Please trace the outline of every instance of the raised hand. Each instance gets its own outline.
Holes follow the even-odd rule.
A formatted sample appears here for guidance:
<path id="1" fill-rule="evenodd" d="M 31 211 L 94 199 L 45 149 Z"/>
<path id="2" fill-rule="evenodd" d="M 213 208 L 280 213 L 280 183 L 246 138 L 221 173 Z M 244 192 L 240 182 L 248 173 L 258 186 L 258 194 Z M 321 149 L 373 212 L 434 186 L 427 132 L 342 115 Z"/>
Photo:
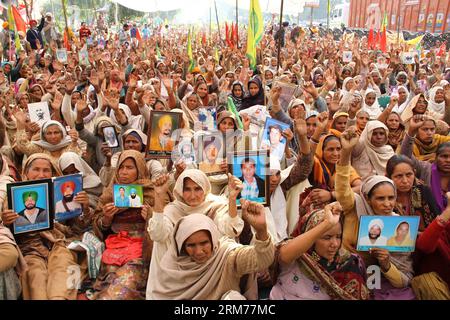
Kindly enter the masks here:
<path id="1" fill-rule="evenodd" d="M 390 268 L 390 255 L 389 251 L 385 249 L 375 248 L 371 248 L 369 252 L 373 257 L 377 259 L 380 266 L 383 272 L 387 272 Z"/>
<path id="2" fill-rule="evenodd" d="M 356 145 L 359 139 L 359 137 L 356 132 L 354 128 L 349 128 L 343 132 L 341 136 L 341 145 L 343 149 L 348 151 L 353 149 Z"/>
<path id="3" fill-rule="evenodd" d="M 72 141 L 72 144 L 76 145 L 79 137 L 78 131 L 74 129 L 70 129 L 72 130 L 69 130 L 68 134 L 70 137 Z"/>
<path id="4" fill-rule="evenodd" d="M 229 173 L 228 174 L 228 181 L 229 195 L 229 199 L 236 201 L 236 199 L 239 194 L 242 190 L 243 188 L 243 184 L 241 180 Z"/>
<path id="5" fill-rule="evenodd" d="M 332 226 L 336 225 L 339 221 L 340 220 L 340 216 L 343 212 L 342 205 L 338 202 L 334 202 L 329 204 L 328 204 L 324 207 L 325 219 L 328 223 Z"/>
<path id="6" fill-rule="evenodd" d="M 272 103 L 278 103 L 280 97 L 281 91 L 281 87 L 277 86 L 273 86 L 270 92 L 270 96 L 272 101 Z"/>
<path id="7" fill-rule="evenodd" d="M 58 91 L 55 91 L 55 95 L 52 103 L 51 106 L 53 110 L 59 110 L 61 107 L 63 99 L 63 95 Z"/>
<path id="8" fill-rule="evenodd" d="M 169 188 L 169 174 L 164 174 L 160 176 L 153 180 L 155 194 L 158 196 L 162 196 L 166 194 L 168 192 Z"/>
<path id="9" fill-rule="evenodd" d="M 5 226 L 9 226 L 13 224 L 19 217 L 19 215 L 12 210 L 8 209 L 0 213 L 0 216 L 2 221 Z"/>
<path id="10" fill-rule="evenodd" d="M 75 88 L 75 82 L 73 78 L 69 76 L 70 77 L 67 77 L 65 81 L 65 85 L 66 93 L 70 95 L 73 91 Z"/>
<path id="11" fill-rule="evenodd" d="M 318 124 L 317 129 L 321 131 L 319 132 L 323 132 L 327 131 L 328 128 L 329 114 L 328 112 L 323 112 L 319 114 L 317 118 L 318 122 Z"/>
<path id="12" fill-rule="evenodd" d="M 264 209 L 263 205 L 243 199 L 240 200 L 242 207 L 242 215 L 243 219 L 247 221 L 256 231 L 258 240 L 266 240 L 268 236 L 267 231 L 267 227 Z"/>
<path id="13" fill-rule="evenodd" d="M 427 118 L 423 115 L 415 115 L 411 118 L 410 123 L 410 125 L 408 131 L 408 135 L 413 136 L 417 133 L 417 131 L 424 123 Z"/>

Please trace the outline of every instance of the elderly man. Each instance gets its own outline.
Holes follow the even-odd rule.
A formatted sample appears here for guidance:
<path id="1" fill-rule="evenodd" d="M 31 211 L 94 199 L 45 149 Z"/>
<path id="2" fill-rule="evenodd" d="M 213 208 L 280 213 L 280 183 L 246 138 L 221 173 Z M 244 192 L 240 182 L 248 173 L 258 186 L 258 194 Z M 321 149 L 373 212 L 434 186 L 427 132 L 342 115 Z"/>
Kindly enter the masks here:
<path id="1" fill-rule="evenodd" d="M 159 119 L 158 124 L 158 129 L 157 134 L 152 134 L 150 141 L 150 151 L 172 151 L 174 146 L 174 141 L 171 137 L 173 124 L 172 121 L 172 117 L 168 115 L 164 115 Z"/>
<path id="2" fill-rule="evenodd" d="M 41 33 L 42 28 L 43 30 L 45 20 L 43 16 L 40 23 L 38 27 L 37 25 L 37 21 L 35 20 L 30 20 L 29 22 L 30 28 L 27 32 L 26 34 L 26 38 L 30 45 L 33 50 L 37 50 L 37 43 L 41 44 L 42 46 L 43 42 L 42 36 Z"/>

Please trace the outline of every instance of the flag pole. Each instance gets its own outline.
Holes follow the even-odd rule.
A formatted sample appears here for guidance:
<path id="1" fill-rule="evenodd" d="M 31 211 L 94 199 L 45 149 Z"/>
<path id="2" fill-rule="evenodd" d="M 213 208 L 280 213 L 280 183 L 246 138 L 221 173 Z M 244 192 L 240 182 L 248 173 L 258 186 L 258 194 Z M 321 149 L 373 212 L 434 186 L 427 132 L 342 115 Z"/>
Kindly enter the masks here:
<path id="1" fill-rule="evenodd" d="M 281 42 L 281 38 L 278 39 L 278 44 L 277 61 L 277 75 L 279 70 L 280 64 L 280 60 Z M 283 14 L 283 12 L 284 0 L 281 0 L 280 17 L 279 30 L 281 35 L 282 22 Z"/>
<path id="2" fill-rule="evenodd" d="M 217 23 L 219 36 L 220 40 L 222 40 L 221 36 L 220 27 L 218 15 L 216 0 L 214 0 L 215 10 Z"/>
<path id="3" fill-rule="evenodd" d="M 328 0 L 327 9 L 327 29 L 330 29 L 330 15 L 331 11 L 330 13 L 331 9 L 331 0 Z"/>
<path id="4" fill-rule="evenodd" d="M 237 40 L 237 48 L 239 48 L 239 29 L 238 25 L 239 27 L 238 20 L 238 0 L 236 0 L 236 28 L 237 32 L 235 33 L 237 33 L 236 38 L 237 36 L 236 42 Z"/>

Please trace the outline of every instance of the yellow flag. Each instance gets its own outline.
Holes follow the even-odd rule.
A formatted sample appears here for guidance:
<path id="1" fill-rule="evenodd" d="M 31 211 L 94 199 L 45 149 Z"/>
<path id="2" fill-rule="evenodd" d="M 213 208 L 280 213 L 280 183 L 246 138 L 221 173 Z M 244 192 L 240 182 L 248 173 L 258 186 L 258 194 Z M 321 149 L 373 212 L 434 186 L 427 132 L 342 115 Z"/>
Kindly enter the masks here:
<path id="1" fill-rule="evenodd" d="M 424 37 L 424 35 L 420 35 L 422 36 L 419 36 L 413 39 L 407 41 L 406 43 L 410 45 L 417 46 L 417 44 L 421 42 Z"/>
<path id="2" fill-rule="evenodd" d="M 261 9 L 259 4 L 259 0 L 250 0 L 249 21 L 247 43 L 247 50 L 246 54 L 250 62 L 251 69 L 256 69 L 256 48 L 258 44 L 261 40 L 264 32 L 264 23 L 262 14 Z"/>

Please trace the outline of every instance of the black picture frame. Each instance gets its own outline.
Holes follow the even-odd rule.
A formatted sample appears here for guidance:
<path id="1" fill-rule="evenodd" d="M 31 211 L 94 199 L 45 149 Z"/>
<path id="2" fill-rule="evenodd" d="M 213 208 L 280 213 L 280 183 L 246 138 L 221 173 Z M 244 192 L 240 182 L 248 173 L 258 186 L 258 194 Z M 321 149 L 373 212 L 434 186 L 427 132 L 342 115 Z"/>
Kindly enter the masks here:
<path id="1" fill-rule="evenodd" d="M 150 117 L 150 121 L 147 135 L 148 135 L 146 150 L 146 159 L 170 159 L 172 154 L 176 147 L 180 137 L 180 133 L 179 131 L 182 120 L 182 113 L 175 112 L 161 111 L 151 111 Z M 158 143 L 156 135 L 159 135 L 159 127 L 156 122 L 166 116 L 170 117 L 172 122 L 171 134 L 170 138 L 169 145 L 165 150 L 159 147 L 155 147 Z"/>
<path id="2" fill-rule="evenodd" d="M 230 172 L 244 183 L 243 176 L 241 169 L 241 163 L 247 158 L 258 159 L 254 162 L 256 162 L 255 175 L 264 180 L 264 195 L 254 199 L 249 198 L 248 200 L 258 202 L 266 207 L 270 207 L 270 154 L 269 150 L 257 150 L 255 151 L 241 151 L 229 152 L 227 162 L 229 165 L 229 172 Z M 240 200 L 242 197 L 240 192 L 236 202 L 238 208 L 241 208 Z M 261 185 L 261 183 L 257 181 L 258 184 Z"/>
<path id="3" fill-rule="evenodd" d="M 116 130 L 114 126 L 106 126 L 102 128 L 103 136 L 103 141 L 108 144 L 108 147 L 112 148 L 116 148 L 120 146 L 118 136 Z M 114 134 L 114 139 L 115 139 L 114 143 L 111 142 L 107 140 L 107 136 L 106 133 L 108 132 L 113 132 Z"/>
<path id="4" fill-rule="evenodd" d="M 216 164 L 209 166 L 204 160 L 204 152 L 208 146 L 214 146 L 217 150 L 217 154 L 216 159 L 226 160 L 227 155 L 226 150 L 226 142 L 223 136 L 220 131 L 216 131 L 212 132 L 205 132 L 194 136 L 194 146 L 196 150 L 196 156 L 199 170 L 203 172 L 208 176 L 220 175 L 221 174 L 226 174 L 227 170 L 220 170 L 220 164 Z M 207 145 L 205 148 L 205 143 Z"/>
<path id="5" fill-rule="evenodd" d="M 52 183 L 52 179 L 42 179 L 40 180 L 26 181 L 7 184 L 8 208 L 20 215 L 19 219 L 14 222 L 10 228 L 14 235 L 24 234 L 49 230 L 53 229 L 54 223 L 53 185 Z M 46 209 L 46 213 L 40 217 L 41 212 L 39 212 L 37 219 L 46 220 L 41 222 L 27 223 L 21 212 L 23 211 L 24 204 L 19 201 L 25 192 L 29 192 L 33 191 L 38 193 L 36 206 L 41 209 Z M 42 202 L 39 198 L 44 190 L 45 194 L 45 198 Z M 44 208 L 38 206 L 42 204 L 46 204 Z"/>

